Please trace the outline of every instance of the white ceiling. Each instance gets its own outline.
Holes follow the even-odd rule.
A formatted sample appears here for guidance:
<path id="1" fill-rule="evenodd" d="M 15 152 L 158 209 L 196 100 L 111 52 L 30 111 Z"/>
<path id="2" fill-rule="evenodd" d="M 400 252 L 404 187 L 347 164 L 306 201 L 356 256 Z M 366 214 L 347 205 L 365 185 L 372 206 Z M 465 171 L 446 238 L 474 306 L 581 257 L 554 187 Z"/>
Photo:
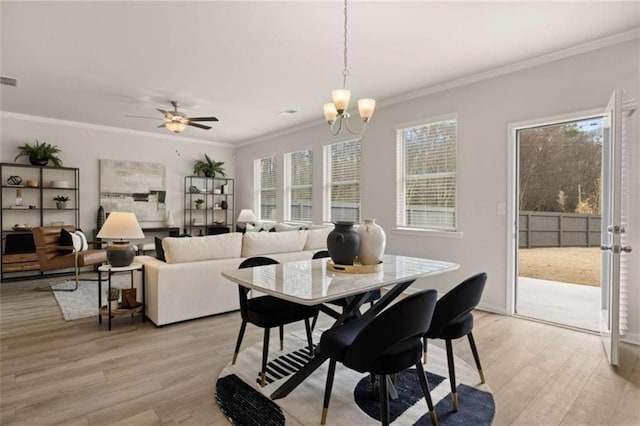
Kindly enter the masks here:
<path id="1" fill-rule="evenodd" d="M 238 143 L 305 123 L 323 122 L 322 103 L 330 101 L 330 90 L 341 87 L 343 6 L 340 0 L 312 2 L 213 2 L 164 1 L 114 2 L 8 2 L 1 2 L 1 74 L 19 78 L 18 88 L 1 86 L 0 108 L 5 111 L 167 134 L 168 130 L 154 128 L 162 122 L 155 108 L 170 109 L 168 100 L 179 100 L 189 116 L 215 115 L 221 120 L 208 131 L 188 127 L 183 136 L 218 142 Z M 349 3 L 349 82 L 352 98 L 371 97 L 381 101 L 441 83 L 500 67 L 636 28 L 640 25 L 640 2 L 376 2 L 354 1 Z M 276 116 L 278 112 L 292 107 L 300 111 L 293 116 Z M 129 118 L 124 115 L 158 116 L 158 121 Z"/>

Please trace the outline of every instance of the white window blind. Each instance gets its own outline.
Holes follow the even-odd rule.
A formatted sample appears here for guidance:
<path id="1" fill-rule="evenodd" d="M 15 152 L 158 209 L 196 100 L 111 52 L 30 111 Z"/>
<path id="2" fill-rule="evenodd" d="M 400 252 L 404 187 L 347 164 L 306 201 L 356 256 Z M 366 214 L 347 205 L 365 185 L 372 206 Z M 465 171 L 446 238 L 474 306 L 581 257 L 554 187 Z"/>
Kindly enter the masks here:
<path id="1" fill-rule="evenodd" d="M 456 230 L 456 163 L 457 119 L 448 119 L 397 130 L 397 226 L 403 227 L 445 230 Z"/>
<path id="2" fill-rule="evenodd" d="M 325 204 L 324 221 L 352 221 L 356 223 L 360 223 L 360 181 L 361 159 L 361 142 L 359 139 L 325 146 Z"/>
<path id="3" fill-rule="evenodd" d="M 312 199 L 313 169 L 313 154 L 311 150 L 303 150 L 285 154 L 286 176 L 286 187 L 285 194 L 286 206 L 285 219 L 290 221 L 307 222 L 312 222 Z"/>
<path id="4" fill-rule="evenodd" d="M 256 187 L 257 203 L 258 211 L 256 215 L 260 220 L 275 220 L 276 208 L 276 156 L 256 160 L 257 172 Z"/>

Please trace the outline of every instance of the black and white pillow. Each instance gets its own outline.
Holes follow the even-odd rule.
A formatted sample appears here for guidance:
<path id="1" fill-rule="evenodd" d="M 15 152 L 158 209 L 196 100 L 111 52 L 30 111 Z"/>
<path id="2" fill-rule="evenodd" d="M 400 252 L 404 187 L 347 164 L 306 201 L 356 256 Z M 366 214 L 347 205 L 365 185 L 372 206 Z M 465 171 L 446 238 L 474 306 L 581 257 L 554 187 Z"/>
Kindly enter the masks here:
<path id="1" fill-rule="evenodd" d="M 62 227 L 60 237 L 60 245 L 64 247 L 62 250 L 71 252 L 76 251 L 83 251 L 88 249 L 88 245 L 86 237 L 82 231 L 69 232 L 67 229 L 63 228 Z M 68 247 L 73 247 L 73 249 L 67 248 Z"/>

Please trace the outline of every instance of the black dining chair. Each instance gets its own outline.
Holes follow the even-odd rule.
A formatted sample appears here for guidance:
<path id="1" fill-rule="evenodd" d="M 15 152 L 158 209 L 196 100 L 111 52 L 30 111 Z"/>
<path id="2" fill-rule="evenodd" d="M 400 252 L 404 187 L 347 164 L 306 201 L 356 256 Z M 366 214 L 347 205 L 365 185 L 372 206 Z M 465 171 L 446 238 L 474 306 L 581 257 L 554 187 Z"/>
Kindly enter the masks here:
<path id="1" fill-rule="evenodd" d="M 309 319 L 317 315 L 317 308 L 302 305 L 271 296 L 263 296 L 248 298 L 249 288 L 238 285 L 242 322 L 233 356 L 232 365 L 236 362 L 247 323 L 253 324 L 264 329 L 263 352 L 261 371 L 261 386 L 265 385 L 270 332 L 270 328 L 279 327 L 280 337 L 280 347 L 282 351 L 284 344 L 284 325 L 304 320 L 310 355 L 313 355 L 313 344 Z M 253 257 L 245 260 L 240 264 L 239 269 L 267 265 L 279 264 L 276 260 L 265 257 Z"/>
<path id="2" fill-rule="evenodd" d="M 478 273 L 459 284 L 439 299 L 436 305 L 431 324 L 423 339 L 424 362 L 427 363 L 427 339 L 441 339 L 445 340 L 452 399 L 454 411 L 458 411 L 458 397 L 456 387 L 454 358 L 452 346 L 452 340 L 467 336 L 479 374 L 482 383 L 486 383 L 472 332 L 474 320 L 471 311 L 479 304 L 487 278 L 487 273 Z"/>
<path id="3" fill-rule="evenodd" d="M 380 290 L 376 290 L 369 293 L 369 294 L 362 303 L 368 303 L 372 306 L 374 301 L 378 300 L 381 296 Z M 351 300 L 351 298 L 341 298 L 327 303 L 343 308 L 347 307 Z M 328 250 L 322 250 L 315 253 L 312 258 L 313 259 L 327 258 L 330 257 Z M 312 329 L 315 329 L 317 319 L 317 315 L 313 321 L 312 325 Z"/>
<path id="4" fill-rule="evenodd" d="M 383 425 L 389 425 L 388 376 L 396 374 L 414 365 L 426 400 L 433 424 L 437 426 L 437 419 L 430 394 L 428 382 L 421 361 L 421 338 L 429 328 L 437 297 L 436 290 L 424 290 L 403 299 L 372 319 L 365 315 L 328 330 L 322 334 L 319 346 L 321 353 L 328 355 L 330 360 L 325 391 L 321 424 L 326 422 L 337 360 L 350 368 L 359 372 L 377 375 L 380 383 L 379 389 L 381 421 Z"/>

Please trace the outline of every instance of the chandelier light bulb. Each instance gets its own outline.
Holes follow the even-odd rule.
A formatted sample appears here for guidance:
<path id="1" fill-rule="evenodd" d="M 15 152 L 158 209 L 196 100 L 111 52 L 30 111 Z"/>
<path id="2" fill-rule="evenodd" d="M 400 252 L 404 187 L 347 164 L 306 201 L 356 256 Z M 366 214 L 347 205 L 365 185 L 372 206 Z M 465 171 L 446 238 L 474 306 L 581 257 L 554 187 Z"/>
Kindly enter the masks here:
<path id="1" fill-rule="evenodd" d="M 339 114 L 341 114 L 347 110 L 350 99 L 351 94 L 350 90 L 344 89 L 332 90 L 332 99 L 336 109 Z"/>
<path id="2" fill-rule="evenodd" d="M 325 118 L 329 124 L 333 124 L 335 121 L 338 113 L 334 103 L 325 103 L 323 106 L 324 114 Z"/>
<path id="3" fill-rule="evenodd" d="M 376 100 L 369 98 L 358 99 L 358 105 L 359 113 L 361 118 L 365 123 L 369 121 L 374 111 Z"/>

